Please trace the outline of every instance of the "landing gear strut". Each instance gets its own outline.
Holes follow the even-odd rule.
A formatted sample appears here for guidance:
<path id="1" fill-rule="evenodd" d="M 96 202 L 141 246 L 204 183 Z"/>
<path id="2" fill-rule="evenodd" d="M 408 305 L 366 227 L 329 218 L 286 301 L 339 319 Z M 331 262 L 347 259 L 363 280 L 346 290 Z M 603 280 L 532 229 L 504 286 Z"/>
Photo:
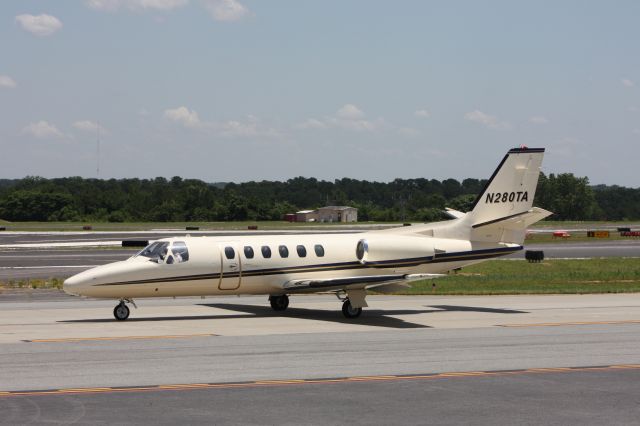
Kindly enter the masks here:
<path id="1" fill-rule="evenodd" d="M 362 307 L 354 308 L 351 303 L 351 302 L 348 298 L 344 300 L 342 308 L 342 312 L 345 317 L 350 319 L 359 317 L 361 315 L 362 311 Z"/>
<path id="2" fill-rule="evenodd" d="M 273 310 L 278 311 L 282 311 L 286 310 L 289 304 L 289 299 L 287 295 L 279 295 L 277 296 L 269 296 L 269 301 L 271 306 Z"/>

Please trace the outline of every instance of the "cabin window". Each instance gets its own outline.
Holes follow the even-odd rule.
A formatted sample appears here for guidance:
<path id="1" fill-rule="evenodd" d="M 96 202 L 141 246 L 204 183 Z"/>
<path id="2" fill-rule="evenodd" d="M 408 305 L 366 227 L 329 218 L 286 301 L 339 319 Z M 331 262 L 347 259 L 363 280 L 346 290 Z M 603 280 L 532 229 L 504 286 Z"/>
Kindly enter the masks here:
<path id="1" fill-rule="evenodd" d="M 284 245 L 280 245 L 278 250 L 279 250 L 280 257 L 285 258 L 286 258 L 289 256 L 289 252 L 288 248 Z"/>
<path id="2" fill-rule="evenodd" d="M 261 249 L 261 251 L 263 258 L 271 258 L 272 252 L 271 254 L 271 250 L 269 246 L 262 246 Z"/>
<path id="3" fill-rule="evenodd" d="M 323 257 L 325 253 L 323 246 L 319 244 L 316 244 L 314 247 L 315 253 L 317 257 Z"/>
<path id="4" fill-rule="evenodd" d="M 245 246 L 244 249 L 244 254 L 247 259 L 252 259 L 254 256 L 254 251 L 252 247 L 250 246 Z"/>
<path id="5" fill-rule="evenodd" d="M 180 263 L 185 262 L 189 260 L 189 254 L 187 246 L 184 241 L 174 241 L 171 247 L 171 249 L 175 263 Z"/>
<path id="6" fill-rule="evenodd" d="M 228 246 L 226 247 L 225 247 L 224 251 L 226 258 L 230 260 L 235 258 L 235 251 L 232 247 Z"/>
<path id="7" fill-rule="evenodd" d="M 306 257 L 307 253 L 305 246 L 301 245 L 297 245 L 296 250 L 299 257 Z"/>

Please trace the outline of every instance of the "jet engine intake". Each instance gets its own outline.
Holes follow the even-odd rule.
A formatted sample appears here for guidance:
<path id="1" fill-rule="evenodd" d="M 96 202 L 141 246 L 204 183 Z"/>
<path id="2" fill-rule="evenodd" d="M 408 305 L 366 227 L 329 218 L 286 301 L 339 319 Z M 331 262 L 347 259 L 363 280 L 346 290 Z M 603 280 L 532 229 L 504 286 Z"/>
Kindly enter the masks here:
<path id="1" fill-rule="evenodd" d="M 433 242 L 427 237 L 411 237 L 399 236 L 390 238 L 386 236 L 383 238 L 368 238 L 359 240 L 356 246 L 355 253 L 357 259 L 361 264 L 374 267 L 392 263 L 423 263 L 433 259 L 435 252 Z"/>

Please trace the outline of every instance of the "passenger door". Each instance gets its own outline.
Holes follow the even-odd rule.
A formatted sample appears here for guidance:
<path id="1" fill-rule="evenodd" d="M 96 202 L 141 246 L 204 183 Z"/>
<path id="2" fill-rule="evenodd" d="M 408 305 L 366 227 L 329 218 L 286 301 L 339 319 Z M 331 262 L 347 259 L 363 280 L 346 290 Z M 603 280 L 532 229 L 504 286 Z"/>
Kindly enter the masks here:
<path id="1" fill-rule="evenodd" d="M 219 290 L 233 290 L 238 289 L 241 283 L 242 263 L 240 255 L 239 244 L 236 242 L 227 242 L 225 243 L 220 243 L 219 246 L 221 266 L 220 270 L 221 270 L 219 285 Z"/>

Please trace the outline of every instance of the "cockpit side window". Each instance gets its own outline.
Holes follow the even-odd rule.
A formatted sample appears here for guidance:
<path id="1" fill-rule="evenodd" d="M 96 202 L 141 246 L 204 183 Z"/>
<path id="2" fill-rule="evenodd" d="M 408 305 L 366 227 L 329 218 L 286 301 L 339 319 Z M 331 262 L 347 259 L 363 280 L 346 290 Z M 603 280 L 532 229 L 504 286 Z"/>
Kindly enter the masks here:
<path id="1" fill-rule="evenodd" d="M 169 242 L 156 241 L 151 244 L 138 253 L 137 256 L 141 256 L 146 257 L 153 260 L 164 260 L 168 251 Z"/>
<path id="2" fill-rule="evenodd" d="M 189 260 L 189 253 L 187 245 L 182 241 L 174 241 L 171 247 L 171 249 L 174 259 L 175 263 L 180 263 L 185 262 Z"/>

